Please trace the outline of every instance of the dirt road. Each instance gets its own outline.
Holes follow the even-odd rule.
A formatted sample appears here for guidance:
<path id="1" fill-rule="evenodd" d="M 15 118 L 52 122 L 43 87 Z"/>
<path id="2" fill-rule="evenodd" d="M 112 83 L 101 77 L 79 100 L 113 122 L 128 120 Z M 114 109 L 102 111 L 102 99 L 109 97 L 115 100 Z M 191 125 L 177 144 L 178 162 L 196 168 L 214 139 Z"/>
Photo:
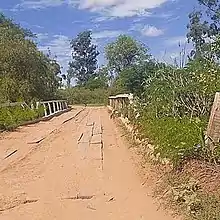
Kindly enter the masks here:
<path id="1" fill-rule="evenodd" d="M 161 210 L 157 210 L 157 206 L 152 198 L 147 195 L 147 191 L 143 187 L 139 178 L 136 173 L 128 148 L 122 139 L 115 125 L 108 115 L 106 108 L 84 108 L 79 107 L 69 112 L 64 114 L 49 121 L 19 128 L 16 132 L 6 133 L 0 134 L 0 220 L 66 220 L 70 219 L 79 220 L 121 220 L 137 220 L 141 219 L 148 220 L 171 220 L 174 219 Z"/>

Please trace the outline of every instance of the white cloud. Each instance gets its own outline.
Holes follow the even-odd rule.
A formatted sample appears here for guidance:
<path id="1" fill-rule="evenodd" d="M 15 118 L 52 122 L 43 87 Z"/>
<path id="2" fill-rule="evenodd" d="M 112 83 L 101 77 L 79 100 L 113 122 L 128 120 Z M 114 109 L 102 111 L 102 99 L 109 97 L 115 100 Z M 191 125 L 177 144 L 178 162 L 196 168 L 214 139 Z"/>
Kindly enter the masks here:
<path id="1" fill-rule="evenodd" d="M 164 34 L 164 31 L 162 29 L 158 29 L 157 27 L 149 25 L 145 26 L 141 29 L 141 31 L 142 35 L 150 37 L 156 37 Z"/>
<path id="2" fill-rule="evenodd" d="M 132 31 L 136 31 L 140 32 L 143 36 L 151 37 L 155 37 L 160 36 L 164 34 L 164 30 L 163 30 L 151 25 L 146 25 L 137 24 L 133 25 L 130 29 Z"/>
<path id="3" fill-rule="evenodd" d="M 180 19 L 180 18 L 179 14 L 178 16 L 171 17 L 166 21 L 169 22 L 175 21 L 179 19 Z"/>
<path id="4" fill-rule="evenodd" d="M 168 1 L 169 0 L 79 0 L 78 2 L 79 8 L 85 9 L 89 9 L 90 11 L 94 11 L 99 12 L 103 14 L 108 17 L 129 17 L 137 15 L 145 15 L 143 16 L 149 15 L 149 10 L 152 9 L 156 8 L 160 6 L 164 3 Z"/>
<path id="5" fill-rule="evenodd" d="M 40 42 L 43 40 L 48 39 L 48 33 L 39 33 L 35 35 L 37 36 L 37 41 L 41 41 Z"/>
<path id="6" fill-rule="evenodd" d="M 48 49 L 51 51 L 52 56 L 56 56 L 56 58 L 58 62 L 62 67 L 62 72 L 65 73 L 67 72 L 68 66 L 69 61 L 71 61 L 71 55 L 70 40 L 67 36 L 61 35 L 55 35 L 51 38 L 47 37 L 47 41 L 46 42 L 44 36 L 43 38 L 43 43 L 38 45 L 39 50 L 43 51 L 41 52 L 47 53 Z M 41 35 L 40 33 L 40 37 L 45 35 Z M 39 36 L 39 34 L 37 35 Z"/>
<path id="7" fill-rule="evenodd" d="M 45 27 L 38 25 L 34 25 L 32 26 L 39 29 L 43 29 Z"/>
<path id="8" fill-rule="evenodd" d="M 164 3 L 168 1 L 173 1 L 171 0 L 32 0 L 30 1 L 26 0 L 22 0 L 22 2 L 15 7 L 18 9 L 23 9 L 21 8 L 32 9 L 41 9 L 49 7 L 57 7 L 62 5 L 66 5 L 74 7 L 76 7 L 79 9 L 83 9 L 88 10 L 92 12 L 96 12 L 102 15 L 102 16 L 101 20 L 106 17 L 106 18 L 113 17 L 121 17 L 144 16 L 148 16 L 151 14 L 149 10 L 159 7 Z"/>
<path id="9" fill-rule="evenodd" d="M 169 46 L 174 46 L 183 45 L 187 43 L 187 39 L 186 36 L 177 36 L 175 37 L 170 37 L 169 39 L 165 40 L 165 44 Z"/>
<path id="10" fill-rule="evenodd" d="M 123 31 L 113 30 L 112 31 L 108 30 L 103 30 L 105 31 L 97 32 L 93 33 L 92 36 L 94 39 L 110 38 L 114 38 L 119 36 L 119 35 L 123 34 Z"/>
<path id="11" fill-rule="evenodd" d="M 22 0 L 20 4 L 17 4 L 15 8 L 18 9 L 41 9 L 49 7 L 55 7 L 60 6 L 65 2 L 62 0 L 32 0 L 30 1 L 26 0 Z"/>
<path id="12" fill-rule="evenodd" d="M 92 19 L 93 24 L 94 23 L 97 23 L 102 22 L 107 20 L 111 20 L 113 19 L 105 16 L 99 16 Z"/>

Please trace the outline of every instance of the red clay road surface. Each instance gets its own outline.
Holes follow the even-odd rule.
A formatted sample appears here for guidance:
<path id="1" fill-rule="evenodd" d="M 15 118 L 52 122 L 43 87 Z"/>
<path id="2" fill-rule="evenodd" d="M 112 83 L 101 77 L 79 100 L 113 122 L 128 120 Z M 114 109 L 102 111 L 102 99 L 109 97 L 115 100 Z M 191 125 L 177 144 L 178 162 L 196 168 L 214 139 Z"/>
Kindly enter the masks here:
<path id="1" fill-rule="evenodd" d="M 7 220 L 107 220 L 172 220 L 173 218 L 168 215 L 163 211 L 159 210 L 155 202 L 147 193 L 146 189 L 141 185 L 141 181 L 137 174 L 128 149 L 114 123 L 110 118 L 106 108 L 89 108 L 77 107 L 71 111 L 53 119 L 52 120 L 18 128 L 15 132 L 4 133 L 0 134 L 0 220 Z"/>

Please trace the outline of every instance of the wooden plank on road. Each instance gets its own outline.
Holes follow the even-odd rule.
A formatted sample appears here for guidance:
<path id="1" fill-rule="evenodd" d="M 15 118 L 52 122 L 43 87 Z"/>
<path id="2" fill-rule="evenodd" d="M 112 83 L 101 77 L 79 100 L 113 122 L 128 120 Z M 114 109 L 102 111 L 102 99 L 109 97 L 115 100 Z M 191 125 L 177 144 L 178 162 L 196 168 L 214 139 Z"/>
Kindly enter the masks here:
<path id="1" fill-rule="evenodd" d="M 96 134 L 98 135 L 93 135 L 91 139 L 91 142 L 89 143 L 94 144 L 101 144 L 102 140 L 102 134 Z"/>

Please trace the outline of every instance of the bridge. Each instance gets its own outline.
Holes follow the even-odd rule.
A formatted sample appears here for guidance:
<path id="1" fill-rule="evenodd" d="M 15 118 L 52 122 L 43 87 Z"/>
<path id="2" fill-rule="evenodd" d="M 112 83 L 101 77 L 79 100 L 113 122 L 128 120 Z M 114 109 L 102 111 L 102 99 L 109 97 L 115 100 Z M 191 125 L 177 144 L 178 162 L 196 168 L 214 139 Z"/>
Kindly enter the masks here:
<path id="1" fill-rule="evenodd" d="M 36 109 L 37 108 L 42 105 L 44 108 L 44 117 L 48 117 L 58 113 L 66 111 L 68 109 L 68 105 L 66 100 L 53 100 L 49 101 L 37 102 L 36 107 L 37 105 Z"/>

